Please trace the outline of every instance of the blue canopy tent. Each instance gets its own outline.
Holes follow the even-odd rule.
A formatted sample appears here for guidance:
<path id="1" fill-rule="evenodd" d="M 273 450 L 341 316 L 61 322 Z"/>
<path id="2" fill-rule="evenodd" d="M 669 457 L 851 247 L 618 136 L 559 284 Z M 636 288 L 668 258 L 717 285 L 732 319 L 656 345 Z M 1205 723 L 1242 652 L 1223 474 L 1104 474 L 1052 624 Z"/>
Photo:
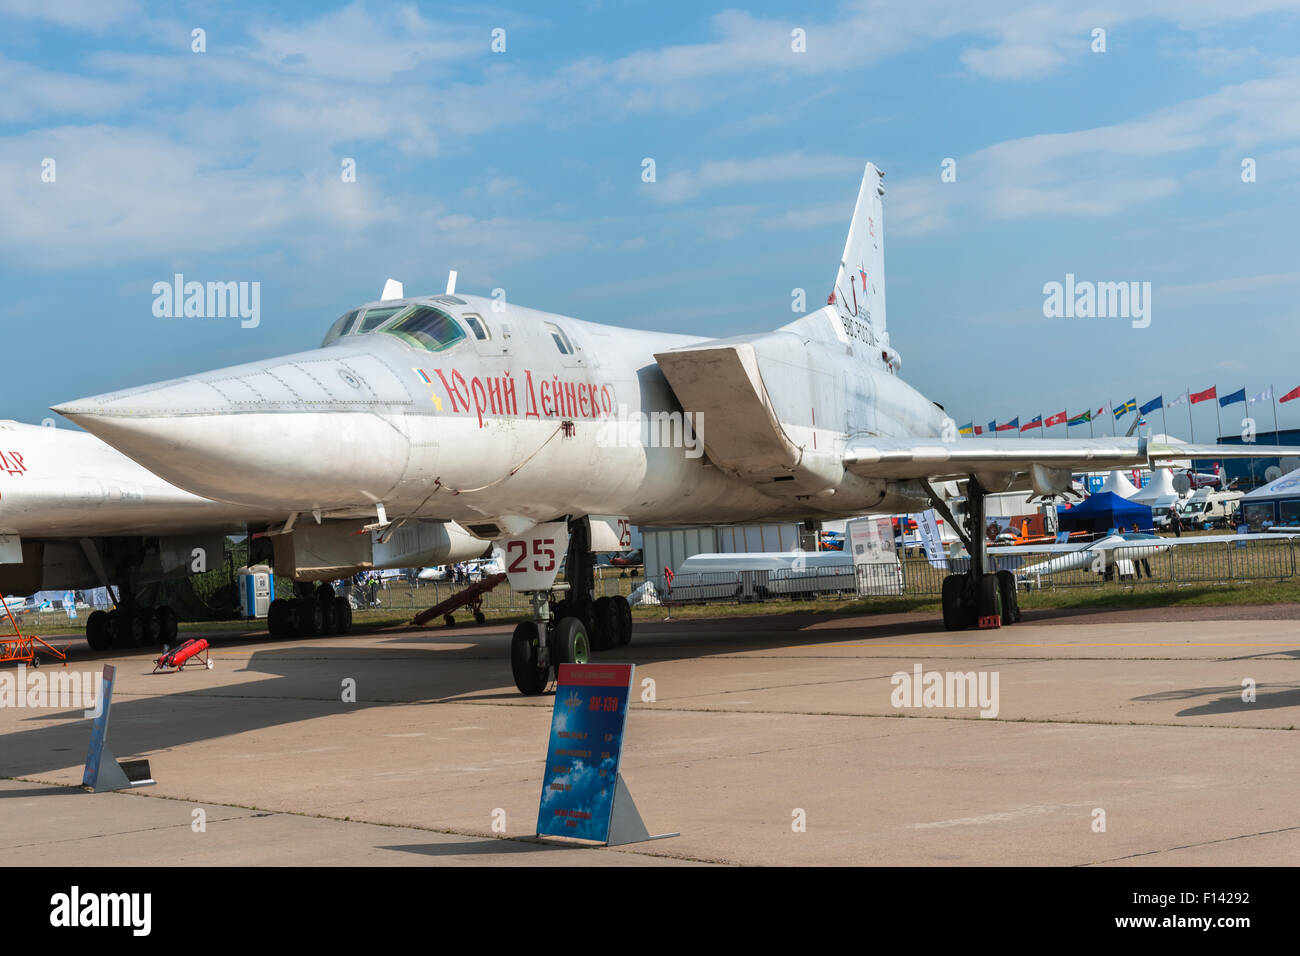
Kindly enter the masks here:
<path id="1" fill-rule="evenodd" d="M 1140 530 L 1151 531 L 1153 527 L 1151 507 L 1129 501 L 1111 492 L 1099 492 L 1068 509 L 1058 507 L 1058 526 L 1062 531 L 1077 532 L 1108 533 L 1111 529 L 1130 530 L 1135 523 Z"/>

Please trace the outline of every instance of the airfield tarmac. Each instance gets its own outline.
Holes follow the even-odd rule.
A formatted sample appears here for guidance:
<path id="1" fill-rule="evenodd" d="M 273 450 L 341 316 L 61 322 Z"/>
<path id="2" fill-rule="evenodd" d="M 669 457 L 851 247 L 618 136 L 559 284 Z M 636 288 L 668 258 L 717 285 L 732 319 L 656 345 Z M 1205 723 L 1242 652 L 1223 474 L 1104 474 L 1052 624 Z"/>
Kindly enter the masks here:
<path id="1" fill-rule="evenodd" d="M 656 701 L 633 700 L 621 772 L 651 833 L 680 830 L 677 838 L 617 848 L 559 848 L 532 843 L 553 697 L 523 698 L 513 689 L 507 656 L 511 625 L 447 629 L 396 628 L 338 637 L 272 643 L 263 633 L 213 635 L 215 669 L 149 676 L 154 651 L 93 653 L 76 641 L 70 669 L 97 671 L 103 663 L 119 664 L 108 742 L 118 757 L 148 756 L 157 785 L 128 793 L 88 794 L 79 789 L 90 721 L 71 711 L 0 708 L 0 856 L 8 865 L 269 864 L 353 865 L 994 864 L 1143 865 L 1296 864 L 1300 859 L 1300 736 L 1300 605 L 1091 612 L 1036 610 L 1011 629 L 949 633 L 928 613 L 843 617 L 787 615 L 637 622 L 632 645 L 597 657 L 636 663 L 636 679 L 654 678 Z M 894 708 L 890 677 L 919 663 L 926 670 L 998 673 L 998 717 L 981 719 L 977 708 Z M 357 703 L 341 701 L 344 678 L 356 680 Z M 508 840 L 492 832 L 494 812 L 502 809 Z M 1256 681 L 1257 700 L 1241 700 L 1245 678 Z M 191 828 L 196 807 L 206 814 L 206 833 Z M 806 812 L 806 832 L 791 828 L 796 808 Z M 1105 832 L 1093 832 L 1096 809 L 1105 810 Z"/>

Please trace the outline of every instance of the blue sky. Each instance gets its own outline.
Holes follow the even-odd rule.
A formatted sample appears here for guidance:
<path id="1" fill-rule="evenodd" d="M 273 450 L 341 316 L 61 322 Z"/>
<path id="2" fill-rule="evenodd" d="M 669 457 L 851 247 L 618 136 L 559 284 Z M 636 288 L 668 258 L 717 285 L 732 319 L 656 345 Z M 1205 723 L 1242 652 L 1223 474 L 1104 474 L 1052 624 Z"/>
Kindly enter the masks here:
<path id="1" fill-rule="evenodd" d="M 1267 2 L 991 3 L 750 4 L 726 9 L 657 2 L 498 6 L 413 4 L 140 4 L 128 0 L 0 1 L 0 316 L 9 346 L 2 416 L 37 422 L 63 400 L 314 346 L 334 318 L 396 276 L 410 293 L 440 291 L 451 268 L 467 293 L 504 288 L 511 301 L 596 321 L 722 337 L 788 323 L 792 288 L 819 305 L 830 288 L 865 160 L 887 170 L 885 225 L 889 328 L 907 379 L 965 423 L 1046 414 L 1218 385 L 1220 393 L 1300 386 L 1295 220 L 1300 194 L 1300 4 Z M 189 279 L 261 282 L 261 325 L 242 330 L 237 320 L 154 318 L 152 286 L 179 271 Z M 1123 319 L 1045 319 L 1042 286 L 1065 278 L 1152 283 L 1151 326 L 1139 330 Z M 1196 406 L 1197 439 L 1212 437 L 1214 409 Z M 1279 408 L 1282 426 L 1300 426 L 1298 401 Z M 1187 438 L 1186 409 L 1169 416 L 1170 432 Z M 941 162 L 956 159 L 957 182 L 940 182 Z M 356 160 L 357 182 L 341 182 L 343 159 Z M 1243 184 L 1240 164 L 1254 158 L 1258 180 Z M 657 182 L 642 182 L 643 158 L 655 159 Z M 206 31 L 206 53 L 191 52 L 193 29 Z M 806 31 L 806 53 L 790 49 L 793 29 Z M 56 160 L 55 182 L 40 181 L 44 158 Z M 1106 30 L 1106 52 L 1092 52 L 1093 29 Z M 1225 410 L 1225 431 L 1235 430 L 1242 406 Z M 505 30 L 505 53 L 490 50 L 495 28 Z"/>

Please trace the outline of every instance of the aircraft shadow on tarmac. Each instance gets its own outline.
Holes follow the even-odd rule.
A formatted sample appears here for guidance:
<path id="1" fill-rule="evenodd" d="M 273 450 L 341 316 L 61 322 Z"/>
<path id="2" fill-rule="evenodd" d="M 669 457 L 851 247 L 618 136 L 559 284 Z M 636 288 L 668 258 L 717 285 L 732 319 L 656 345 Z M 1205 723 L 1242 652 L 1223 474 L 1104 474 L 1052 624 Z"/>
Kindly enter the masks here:
<path id="1" fill-rule="evenodd" d="M 225 669 L 221 653 L 255 644 L 244 671 L 274 677 L 232 684 L 205 682 L 208 671 L 197 670 L 150 677 L 162 696 L 139 698 L 119 695 L 112 705 L 109 742 L 119 759 L 145 753 L 156 756 L 170 749 L 213 739 L 381 706 L 454 702 L 514 702 L 550 710 L 554 695 L 548 694 L 525 703 L 513 686 L 507 655 L 513 625 L 489 625 L 477 628 L 358 631 L 353 637 L 381 637 L 380 646 L 357 646 L 348 642 L 266 646 L 266 636 L 211 636 L 215 667 Z M 932 632 L 934 621 L 901 615 L 872 624 L 860 618 L 829 618 L 821 614 L 640 622 L 632 646 L 597 654 L 599 660 L 653 663 L 855 640 L 885 638 Z M 0 775 L 17 777 L 35 775 L 82 764 L 88 743 L 91 723 L 79 709 L 60 712 L 41 710 L 27 719 L 58 720 L 57 724 L 19 730 L 0 736 Z M 98 669 L 100 658 L 116 662 L 120 673 L 149 674 L 157 649 L 142 649 L 136 653 L 116 651 L 94 656 L 89 650 L 78 651 L 68 667 Z M 347 676 L 357 680 L 357 703 L 344 704 L 341 699 L 341 680 Z M 970 644 L 979 644 L 980 632 L 971 631 Z M 824 626 L 807 631 L 813 622 Z"/>
<path id="2" fill-rule="evenodd" d="M 1217 698 L 1180 711 L 1175 715 L 1181 717 L 1214 716 L 1237 713 L 1247 713 L 1289 707 L 1300 707 L 1300 686 L 1293 684 L 1257 684 L 1255 701 L 1243 701 L 1241 686 L 1202 687 L 1162 692 L 1133 698 L 1134 702 L 1157 702 L 1198 698 Z"/>
<path id="3" fill-rule="evenodd" d="M 225 669 L 222 652 L 254 646 L 244 671 L 274 677 L 233 684 L 207 683 L 204 670 L 152 677 L 162 697 L 119 697 L 113 704 L 109 740 L 118 758 L 147 753 L 153 755 L 198 742 L 381 706 L 412 704 L 513 702 L 549 710 L 554 698 L 548 694 L 526 703 L 513 687 L 507 656 L 512 624 L 490 626 L 448 629 L 399 628 L 356 632 L 354 638 L 379 637 L 379 646 L 356 646 L 344 638 L 308 644 L 268 645 L 266 635 L 211 635 L 216 666 Z M 632 646 L 597 654 L 597 660 L 657 663 L 860 641 L 934 634 L 942 626 L 930 617 L 905 614 L 845 616 L 802 614 L 638 622 Z M 62 712 L 39 711 L 39 720 L 58 719 L 58 724 L 19 730 L 0 737 L 0 776 L 29 776 L 82 764 L 91 726 L 80 710 Z M 1190 697 L 1219 694 L 1224 698 L 1182 712 L 1181 717 L 1300 705 L 1300 689 L 1263 694 L 1254 705 L 1240 702 L 1240 688 L 1226 687 L 1170 692 Z M 114 660 L 125 673 L 147 674 L 158 651 L 142 649 L 135 654 L 77 652 L 69 667 L 97 667 L 99 658 Z M 1003 637 L 976 630 L 944 635 L 953 648 L 975 647 Z M 357 703 L 343 704 L 340 689 L 343 677 L 357 679 Z"/>

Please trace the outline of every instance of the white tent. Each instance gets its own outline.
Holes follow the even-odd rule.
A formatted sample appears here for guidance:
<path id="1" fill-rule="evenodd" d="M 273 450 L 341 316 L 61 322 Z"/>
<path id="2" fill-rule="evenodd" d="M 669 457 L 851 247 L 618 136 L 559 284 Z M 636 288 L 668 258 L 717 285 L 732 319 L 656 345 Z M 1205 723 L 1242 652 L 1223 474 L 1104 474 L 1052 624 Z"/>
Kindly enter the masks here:
<path id="1" fill-rule="evenodd" d="M 1110 472 L 1099 491 L 1104 492 L 1111 492 L 1123 498 L 1128 499 L 1137 494 L 1138 489 L 1125 474 L 1118 470 Z"/>
<path id="2" fill-rule="evenodd" d="M 1160 498 L 1170 496 L 1177 496 L 1178 493 L 1174 486 L 1171 468 L 1160 468 L 1155 470 L 1149 483 L 1129 499 L 1136 503 L 1149 505 Z"/>

